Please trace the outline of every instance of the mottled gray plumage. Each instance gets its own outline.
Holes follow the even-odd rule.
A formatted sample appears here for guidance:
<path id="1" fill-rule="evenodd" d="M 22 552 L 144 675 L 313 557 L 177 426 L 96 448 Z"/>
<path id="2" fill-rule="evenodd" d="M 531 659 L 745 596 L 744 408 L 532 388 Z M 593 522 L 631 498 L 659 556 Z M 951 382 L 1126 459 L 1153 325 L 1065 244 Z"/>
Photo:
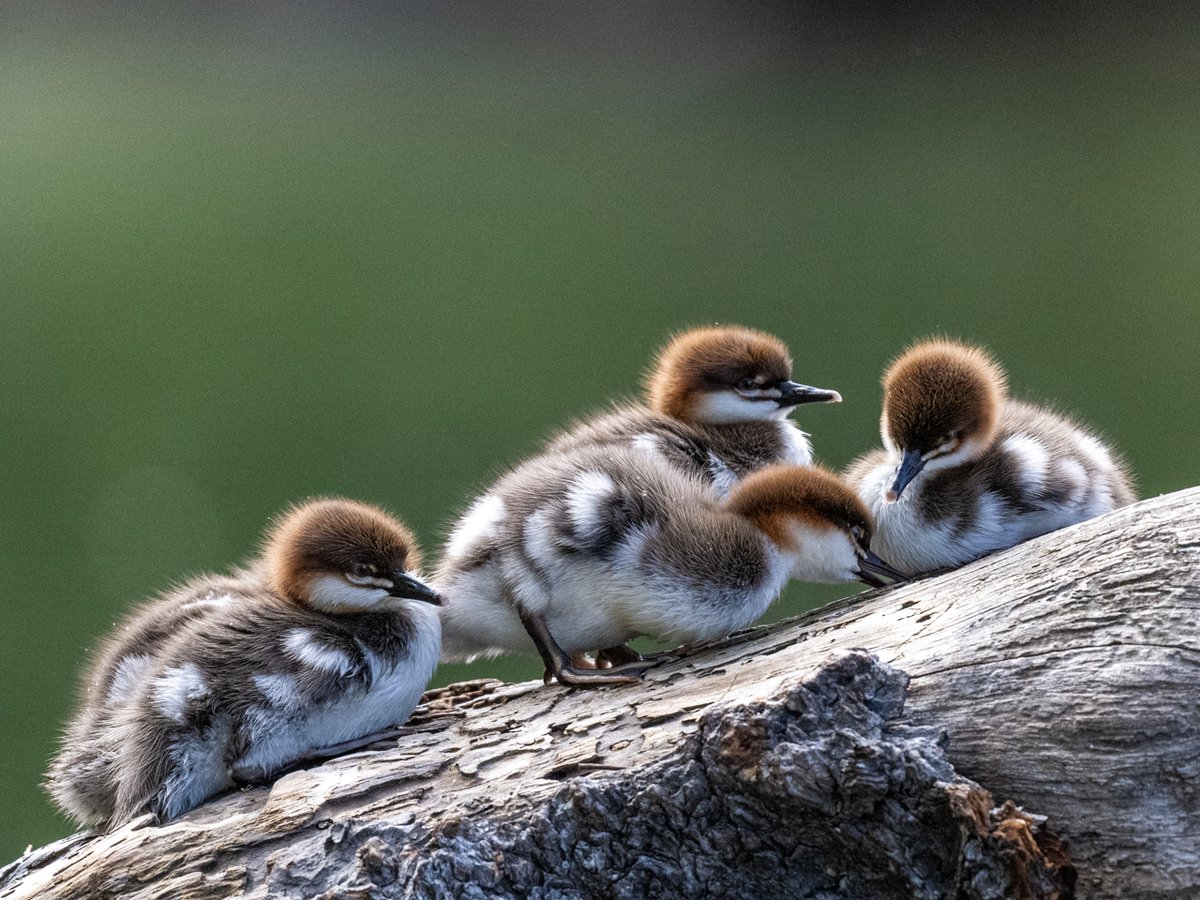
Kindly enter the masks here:
<path id="1" fill-rule="evenodd" d="M 637 446 L 660 455 L 673 466 L 702 479 L 722 495 L 727 494 L 736 482 L 751 473 L 772 464 L 787 463 L 806 465 L 813 461 L 806 435 L 787 419 L 755 420 L 723 424 L 710 424 L 684 421 L 634 404 L 625 404 L 595 417 L 581 420 L 553 437 L 546 446 L 546 452 L 559 453 L 588 446 L 621 447 Z"/>
<path id="2" fill-rule="evenodd" d="M 859 577 L 858 556 L 870 534 L 869 516 L 855 496 L 832 475 L 812 467 L 775 466 L 749 477 L 726 501 L 717 498 L 704 478 L 639 450 L 614 444 L 564 450 L 532 458 L 502 478 L 470 508 L 450 537 L 434 581 L 449 599 L 443 614 L 444 658 L 452 660 L 534 648 L 527 618 L 539 618 L 559 649 L 569 655 L 614 646 L 642 633 L 681 643 L 712 639 L 755 621 L 775 598 L 789 576 L 818 581 L 841 581 Z M 824 507 L 816 500 L 831 494 L 845 502 Z M 789 496 L 791 506 L 776 506 L 779 495 Z M 808 493 L 788 490 L 798 482 Z"/>
<path id="3" fill-rule="evenodd" d="M 303 753 L 366 734 L 407 717 L 428 680 L 438 654 L 434 608 L 339 615 L 304 608 L 266 593 L 238 606 L 187 621 L 164 646 L 128 704 L 114 715 L 113 729 L 119 747 L 113 768 L 118 787 L 113 820 L 119 824 L 145 811 L 167 820 L 233 784 L 231 772 L 240 765 L 270 773 Z M 361 714 L 372 693 L 398 677 L 411 684 L 401 695 Z"/>
<path id="4" fill-rule="evenodd" d="M 113 733 L 113 713 L 130 700 L 164 645 L 189 623 L 218 607 L 238 603 L 262 590 L 263 578 L 259 570 L 245 567 L 227 575 L 202 576 L 131 612 L 101 644 L 82 679 L 76 711 L 66 727 L 60 748 L 47 773 L 46 788 L 62 811 L 84 824 L 100 824 L 112 818 L 116 800 L 116 785 L 113 767 L 118 748 Z"/>
<path id="5" fill-rule="evenodd" d="M 508 512 L 501 525 L 479 548 L 486 553 L 510 557 L 508 565 L 524 564 L 534 578 L 550 578 L 528 539 L 529 522 L 536 516 L 546 525 L 545 533 L 563 559 L 583 555 L 601 562 L 614 559 L 631 538 L 652 532 L 655 538 L 646 545 L 645 554 L 648 560 L 662 560 L 663 572 L 701 586 L 725 584 L 739 585 L 762 576 L 765 563 L 765 538 L 744 519 L 712 514 L 721 508 L 701 478 L 691 471 L 676 471 L 656 460 L 625 447 L 583 446 L 575 450 L 544 454 L 527 461 L 498 481 L 489 493 L 501 498 Z M 601 473 L 611 479 L 614 488 L 594 505 L 595 517 L 584 527 L 572 516 L 570 487 L 577 477 L 589 472 Z M 447 559 L 439 573 L 439 578 L 455 570 L 455 561 Z M 718 547 L 726 551 L 719 559 L 711 552 Z M 664 552 L 663 544 L 669 544 L 674 552 Z"/>

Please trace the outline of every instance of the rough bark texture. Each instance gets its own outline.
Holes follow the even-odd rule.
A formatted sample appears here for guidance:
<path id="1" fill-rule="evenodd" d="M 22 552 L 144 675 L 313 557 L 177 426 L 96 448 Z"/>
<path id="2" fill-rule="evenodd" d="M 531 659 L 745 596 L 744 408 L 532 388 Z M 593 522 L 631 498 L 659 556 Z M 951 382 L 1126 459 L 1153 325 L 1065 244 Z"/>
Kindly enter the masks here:
<path id="1" fill-rule="evenodd" d="M 71 838 L 28 855 L 0 874 L 0 897 L 210 897 L 236 894 L 289 897 L 496 896 L 571 897 L 1068 897 L 1077 870 L 1079 897 L 1195 897 L 1200 883 L 1200 488 L 1152 500 L 1035 541 L 944 576 L 843 601 L 796 620 L 757 630 L 649 672 L 645 685 L 581 692 L 530 684 L 468 683 L 433 693 L 397 743 L 283 777 L 273 785 L 217 799 L 169 826 Z"/>

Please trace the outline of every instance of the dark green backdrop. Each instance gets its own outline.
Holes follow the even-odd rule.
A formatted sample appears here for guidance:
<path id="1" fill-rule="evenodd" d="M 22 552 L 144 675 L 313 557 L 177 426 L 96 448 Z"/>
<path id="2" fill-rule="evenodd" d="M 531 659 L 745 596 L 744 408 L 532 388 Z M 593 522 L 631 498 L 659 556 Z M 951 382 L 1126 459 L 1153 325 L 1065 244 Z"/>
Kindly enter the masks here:
<path id="1" fill-rule="evenodd" d="M 794 349 L 798 379 L 842 391 L 844 405 L 800 410 L 820 457 L 838 467 L 877 442 L 878 372 L 911 339 L 938 332 L 987 343 L 1007 365 L 1017 394 L 1052 401 L 1102 429 L 1130 459 L 1147 495 L 1196 483 L 1200 84 L 1193 21 L 1112 17 L 860 22 L 812 8 L 753 13 L 737 6 L 637 5 L 586 14 L 508 5 L 444 13 L 415 4 L 402 15 L 348 6 L 195 5 L 166 19 L 136 8 L 40 4 L 0 11 L 0 600 L 3 604 L 1 861 L 68 831 L 37 788 L 86 650 L 129 604 L 191 574 L 245 558 L 268 515 L 306 494 L 340 493 L 381 503 L 406 517 L 430 548 L 472 493 L 568 418 L 636 389 L 641 368 L 667 333 L 692 323 L 738 322 L 776 332 Z M 439 683 L 473 674 L 526 679 L 540 670 L 531 658 L 440 670 Z M 781 617 L 841 593 L 793 586 L 774 612 Z"/>

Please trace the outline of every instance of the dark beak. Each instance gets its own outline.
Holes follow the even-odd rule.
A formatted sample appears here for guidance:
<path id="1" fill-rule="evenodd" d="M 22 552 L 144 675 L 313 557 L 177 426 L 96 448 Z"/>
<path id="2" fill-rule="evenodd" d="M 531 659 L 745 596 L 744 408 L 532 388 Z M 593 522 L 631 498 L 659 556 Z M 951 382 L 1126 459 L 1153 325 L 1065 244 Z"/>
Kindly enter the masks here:
<path id="1" fill-rule="evenodd" d="M 873 587 L 885 587 L 889 585 L 881 576 L 888 578 L 895 582 L 903 582 L 909 580 L 906 575 L 894 569 L 873 553 L 867 550 L 859 564 L 859 580 Z"/>
<path id="2" fill-rule="evenodd" d="M 894 482 L 886 495 L 886 501 L 891 502 L 897 501 L 906 487 L 921 470 L 925 464 L 920 452 L 915 450 L 905 450 Z"/>
<path id="3" fill-rule="evenodd" d="M 790 381 L 783 381 L 774 386 L 781 392 L 776 401 L 779 407 L 789 407 L 805 403 L 820 402 L 841 402 L 842 398 L 838 391 L 816 388 Z"/>
<path id="4" fill-rule="evenodd" d="M 396 571 L 392 577 L 393 585 L 389 592 L 390 596 L 427 602 L 437 606 L 443 606 L 446 602 L 445 598 L 431 587 L 415 577 L 402 571 Z"/>

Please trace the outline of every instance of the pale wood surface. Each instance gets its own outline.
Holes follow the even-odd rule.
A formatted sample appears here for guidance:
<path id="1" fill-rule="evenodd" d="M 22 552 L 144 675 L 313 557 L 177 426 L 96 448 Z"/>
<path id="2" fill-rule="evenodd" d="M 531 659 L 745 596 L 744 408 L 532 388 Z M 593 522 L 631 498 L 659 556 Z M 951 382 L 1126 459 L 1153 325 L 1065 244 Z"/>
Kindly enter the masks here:
<path id="1" fill-rule="evenodd" d="M 651 670 L 644 685 L 577 692 L 534 684 L 471 683 L 435 692 L 392 748 L 344 757 L 261 788 L 219 799 L 163 828 L 126 829 L 37 851 L 0 877 L 0 898 L 95 896 L 121 891 L 140 897 L 209 897 L 237 893 L 300 896 L 337 888 L 337 896 L 403 896 L 441 875 L 465 880 L 490 877 L 471 850 L 503 837 L 513 858 L 488 864 L 504 874 L 520 863 L 522 840 L 536 845 L 525 857 L 546 861 L 546 827 L 575 835 L 580 821 L 603 821 L 599 797 L 619 795 L 635 806 L 656 779 L 667 785 L 710 738 L 754 710 L 786 708 L 821 690 L 816 668 L 837 651 L 864 648 L 912 677 L 902 720 L 862 725 L 872 688 L 845 690 L 850 727 L 835 717 L 800 736 L 787 714 L 788 747 L 833 747 L 827 735 L 854 732 L 865 748 L 907 747 L 948 790 L 977 791 L 964 777 L 1048 820 L 1046 828 L 1066 840 L 1079 876 L 1079 897 L 1200 897 L 1200 488 L 1150 500 L 1040 539 L 942 576 L 836 603 L 795 620 L 746 632 L 717 647 Z M 780 773 L 818 790 L 821 760 L 811 749 L 806 763 Z M 540 875 L 540 896 L 583 896 L 564 874 L 559 888 Z M 947 733 L 946 762 L 938 760 L 937 730 Z M 663 865 L 691 865 L 684 849 Z M 471 864 L 452 876 L 455 851 Z M 809 796 L 800 817 L 826 802 Z M 901 733 L 905 724 L 916 726 L 911 747 Z M 793 896 L 855 896 L 843 893 L 797 893 Z M 782 744 L 762 751 L 776 759 Z M 598 850 L 597 865 L 613 864 Z M 719 815 L 704 827 L 720 829 Z"/>

